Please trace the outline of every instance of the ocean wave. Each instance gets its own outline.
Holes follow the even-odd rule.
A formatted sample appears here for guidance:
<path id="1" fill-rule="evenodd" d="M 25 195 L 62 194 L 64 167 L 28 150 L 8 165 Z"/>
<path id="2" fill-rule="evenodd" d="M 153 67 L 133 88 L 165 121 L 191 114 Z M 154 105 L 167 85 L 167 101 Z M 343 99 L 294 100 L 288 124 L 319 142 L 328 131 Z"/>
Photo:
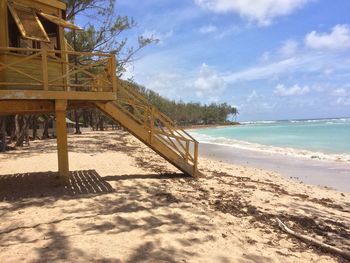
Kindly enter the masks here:
<path id="1" fill-rule="evenodd" d="M 350 154 L 330 154 L 326 153 L 294 148 L 290 147 L 282 147 L 272 146 L 255 143 L 248 142 L 239 140 L 224 138 L 226 137 L 214 137 L 207 135 L 200 134 L 195 132 L 191 132 L 191 135 L 195 137 L 199 142 L 203 143 L 212 144 L 231 147 L 246 150 L 251 150 L 261 152 L 276 154 L 280 154 L 288 156 L 310 159 L 341 162 L 350 164 Z"/>
<path id="2" fill-rule="evenodd" d="M 279 122 L 280 121 L 248 121 L 244 122 L 239 122 L 242 124 L 271 124 Z"/>
<path id="3" fill-rule="evenodd" d="M 312 119 L 292 120 L 281 120 L 273 121 L 269 120 L 257 121 L 249 121 L 241 122 L 241 124 L 250 125 L 254 125 L 273 124 L 287 123 L 304 124 L 302 123 L 309 124 L 318 123 L 333 124 L 346 123 L 350 123 L 350 118 L 330 118 L 326 119 Z"/>
<path id="4" fill-rule="evenodd" d="M 287 122 L 294 123 L 320 123 L 333 124 L 346 123 L 350 123 L 350 118 L 331 118 L 327 119 L 319 119 L 301 120 L 291 120 Z"/>

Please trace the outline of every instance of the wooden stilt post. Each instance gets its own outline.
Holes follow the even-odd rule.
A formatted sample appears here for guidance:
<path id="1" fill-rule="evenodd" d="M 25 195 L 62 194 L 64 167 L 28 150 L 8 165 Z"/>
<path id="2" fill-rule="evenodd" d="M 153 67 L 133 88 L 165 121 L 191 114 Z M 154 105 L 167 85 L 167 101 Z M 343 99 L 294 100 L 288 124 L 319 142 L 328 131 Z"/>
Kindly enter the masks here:
<path id="1" fill-rule="evenodd" d="M 66 119 L 66 115 L 67 101 L 65 100 L 56 100 L 55 103 L 56 125 L 57 144 L 58 156 L 58 168 L 60 176 L 65 180 L 68 179 L 69 175 L 68 148 L 67 143 L 67 134 Z"/>
<path id="2" fill-rule="evenodd" d="M 8 47 L 9 45 L 8 32 L 8 24 L 7 5 L 7 0 L 1 0 L 0 3 L 0 23 L 1 27 L 0 34 L 0 47 Z M 4 70 L 0 70 L 0 82 L 7 82 L 6 75 L 6 69 L 2 69 Z M 7 60 L 6 56 L 1 56 L 1 59 L 0 59 L 2 63 L 7 64 Z M 0 88 L 0 89 L 4 87 L 0 87 Z M 5 88 L 6 90 L 6 85 Z"/>

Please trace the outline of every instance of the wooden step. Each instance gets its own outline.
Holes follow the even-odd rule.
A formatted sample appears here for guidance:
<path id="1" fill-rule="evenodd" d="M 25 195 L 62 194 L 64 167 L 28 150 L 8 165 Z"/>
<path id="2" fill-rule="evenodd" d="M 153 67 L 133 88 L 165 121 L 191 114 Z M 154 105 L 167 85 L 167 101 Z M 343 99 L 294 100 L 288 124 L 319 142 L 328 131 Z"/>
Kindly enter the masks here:
<path id="1" fill-rule="evenodd" d="M 175 151 L 168 145 L 161 140 L 154 136 L 150 136 L 150 131 L 143 126 L 138 123 L 127 114 L 124 110 L 119 107 L 117 103 L 113 102 L 109 102 L 105 103 L 101 102 L 95 102 L 96 107 L 102 111 L 114 120 L 121 124 L 121 125 L 137 138 L 173 165 L 183 172 L 188 175 L 196 178 L 200 176 L 200 173 L 198 172 L 196 162 L 193 164 L 190 163 Z"/>

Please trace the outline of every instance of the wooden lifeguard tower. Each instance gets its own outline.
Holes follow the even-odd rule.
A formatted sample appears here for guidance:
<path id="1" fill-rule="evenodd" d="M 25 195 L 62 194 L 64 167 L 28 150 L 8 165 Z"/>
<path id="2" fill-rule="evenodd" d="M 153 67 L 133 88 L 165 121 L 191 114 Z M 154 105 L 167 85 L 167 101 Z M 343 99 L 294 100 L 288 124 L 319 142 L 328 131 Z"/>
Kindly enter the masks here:
<path id="1" fill-rule="evenodd" d="M 47 113 L 54 112 L 56 116 L 56 126 L 58 157 L 58 169 L 61 177 L 68 177 L 69 173 L 66 121 L 66 110 L 85 107 L 96 107 L 124 126 L 128 131 L 183 172 L 194 177 L 198 176 L 197 164 L 198 160 L 198 142 L 166 116 L 149 104 L 147 100 L 127 83 L 117 79 L 116 74 L 116 60 L 113 54 L 76 52 L 67 43 L 64 36 L 64 28 L 77 29 L 79 28 L 65 20 L 66 5 L 62 2 L 57 0 L 0 0 L 0 115 L 27 114 Z"/>

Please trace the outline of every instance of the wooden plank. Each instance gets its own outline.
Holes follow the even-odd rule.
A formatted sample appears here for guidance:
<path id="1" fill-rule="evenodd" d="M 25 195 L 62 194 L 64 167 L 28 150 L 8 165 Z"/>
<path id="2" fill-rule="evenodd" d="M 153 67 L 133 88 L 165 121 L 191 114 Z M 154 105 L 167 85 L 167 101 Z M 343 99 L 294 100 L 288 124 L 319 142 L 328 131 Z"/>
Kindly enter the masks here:
<path id="1" fill-rule="evenodd" d="M 110 63 L 110 72 L 109 72 L 112 79 L 112 86 L 113 92 L 117 92 L 117 85 L 116 68 L 116 59 L 115 55 L 112 55 Z"/>
<path id="2" fill-rule="evenodd" d="M 0 101 L 0 116 L 12 115 L 19 114 L 33 114 L 54 113 L 55 111 L 55 106 L 54 101 L 50 100 L 51 101 L 45 100 L 32 100 L 34 101 L 26 100 L 9 100 L 5 101 Z M 95 108 L 93 104 L 85 101 L 69 101 L 68 104 L 67 109 Z"/>
<path id="3" fill-rule="evenodd" d="M 193 171 L 193 175 L 194 177 L 198 177 L 198 156 L 199 152 L 198 151 L 199 143 L 196 141 L 194 144 L 194 160 Z"/>
<path id="4" fill-rule="evenodd" d="M 0 47 L 7 47 L 8 45 L 8 26 L 7 7 L 7 0 L 1 0 L 0 3 Z"/>
<path id="5" fill-rule="evenodd" d="M 57 9 L 66 10 L 66 5 L 64 2 L 56 0 L 13 0 L 18 4 L 20 4 L 25 6 L 29 6 L 34 8 L 39 9 L 45 12 L 49 11 L 49 13 L 53 13 L 54 10 L 58 10 L 57 11 L 59 10 Z"/>
<path id="6" fill-rule="evenodd" d="M 17 72 L 18 75 L 16 75 L 17 79 L 16 77 L 17 80 L 18 76 L 25 76 L 29 79 L 34 80 L 40 83 L 41 81 L 40 79 L 36 78 L 31 74 L 26 74 L 28 73 L 21 71 L 23 70 L 19 70 L 19 69 L 12 66 L 7 66 L 5 67 L 9 69 L 7 70 L 11 70 Z M 0 64 L 1 65 L 2 65 L 1 61 Z"/>
<path id="7" fill-rule="evenodd" d="M 42 75 L 43 81 L 43 87 L 45 91 L 48 91 L 49 89 L 49 83 L 48 66 L 47 55 L 47 51 L 48 50 L 44 49 L 42 51 L 42 71 L 43 77 Z"/>
<path id="8" fill-rule="evenodd" d="M 42 86 L 42 84 L 40 83 L 34 83 L 18 82 L 0 82 L 0 86 Z"/>
<path id="9" fill-rule="evenodd" d="M 95 52 L 82 52 L 58 50 L 48 50 L 49 53 L 54 54 L 62 54 L 62 53 L 75 55 L 84 56 L 90 56 L 97 57 L 95 56 L 109 58 L 113 55 L 107 53 Z M 40 52 L 40 49 L 25 48 L 7 47 L 0 47 L 0 50 L 3 51 L 15 51 L 34 52 Z"/>
<path id="10" fill-rule="evenodd" d="M 67 42 L 65 38 L 64 28 L 60 27 L 59 26 L 58 31 L 59 49 L 63 51 L 67 51 Z M 68 60 L 69 60 L 67 53 L 62 53 L 60 54 L 61 60 L 65 63 L 62 63 L 61 68 L 61 75 L 66 75 L 69 70 Z M 70 81 L 69 80 L 69 76 L 68 76 L 62 80 L 65 85 L 64 88 L 65 91 L 70 91 L 70 86 L 68 85 Z M 63 15 L 61 10 L 59 13 L 59 17 L 63 19 Z"/>
<path id="11" fill-rule="evenodd" d="M 40 53 L 36 53 L 33 55 L 29 56 L 7 55 L 3 55 L 6 59 L 6 64 L 1 68 L 8 67 L 14 65 L 12 68 L 7 70 L 6 78 L 2 79 L 2 82 L 13 83 L 35 83 L 39 85 L 43 86 L 43 65 L 42 67 L 44 57 L 39 57 Z M 52 78 L 56 78 L 62 74 L 62 63 L 55 61 L 57 60 L 49 59 L 47 61 L 48 79 Z M 63 90 L 64 83 L 63 79 L 52 83 L 56 86 L 59 86 L 59 90 Z M 26 87 L 26 85 L 17 85 L 19 86 L 12 89 L 34 89 L 31 87 Z M 55 87 L 51 87 L 50 90 L 56 89 Z M 0 70 L 2 64 L 0 61 Z M 35 81 L 32 80 L 35 79 Z"/>
<path id="12" fill-rule="evenodd" d="M 67 136 L 66 117 L 67 101 L 65 100 L 56 100 L 55 103 L 56 126 L 57 145 L 58 161 L 58 168 L 60 176 L 66 180 L 68 179 L 69 175 L 69 166 L 68 153 Z"/>
<path id="13" fill-rule="evenodd" d="M 8 32 L 8 25 L 7 6 L 7 0 L 1 0 L 0 3 L 0 47 L 6 47 L 9 45 Z M 6 77 L 6 71 L 4 70 L 0 70 L 0 81 L 5 81 Z M 0 55 L 0 62 L 7 63 L 5 62 L 6 58 L 6 57 L 2 55 Z"/>
<path id="14" fill-rule="evenodd" d="M 154 107 L 151 107 L 150 122 L 150 127 L 149 138 L 149 142 L 151 143 L 153 142 L 154 134 L 154 127 L 155 115 L 155 111 Z"/>
<path id="15" fill-rule="evenodd" d="M 20 19 L 17 14 L 16 10 L 14 9 L 12 5 L 9 4 L 8 6 L 8 10 L 9 9 L 14 20 L 17 25 L 18 28 L 20 32 L 23 37 L 26 37 L 26 33 L 22 23 Z"/>
<path id="16" fill-rule="evenodd" d="M 54 100 L 58 99 L 69 100 L 78 100 L 101 101 L 112 101 L 116 99 L 116 94 L 112 92 L 76 92 L 54 91 L 45 91 L 23 90 L 0 90 L 0 100 Z"/>
<path id="17" fill-rule="evenodd" d="M 17 101 L 0 101 L 0 115 L 5 115 L 24 114 L 28 114 L 45 113 L 54 112 L 55 107 L 53 101 L 23 101 L 19 100 Z"/>
<path id="18" fill-rule="evenodd" d="M 61 10 L 66 10 L 66 4 L 64 2 L 56 0 L 34 0 L 34 1 L 47 5 L 52 6 L 56 8 L 63 9 Z"/>
<path id="19" fill-rule="evenodd" d="M 39 16 L 40 15 L 51 22 L 61 27 L 68 28 L 75 30 L 82 30 L 82 28 L 71 23 L 70 22 L 56 16 L 51 15 L 43 13 L 44 12 L 39 12 Z"/>

